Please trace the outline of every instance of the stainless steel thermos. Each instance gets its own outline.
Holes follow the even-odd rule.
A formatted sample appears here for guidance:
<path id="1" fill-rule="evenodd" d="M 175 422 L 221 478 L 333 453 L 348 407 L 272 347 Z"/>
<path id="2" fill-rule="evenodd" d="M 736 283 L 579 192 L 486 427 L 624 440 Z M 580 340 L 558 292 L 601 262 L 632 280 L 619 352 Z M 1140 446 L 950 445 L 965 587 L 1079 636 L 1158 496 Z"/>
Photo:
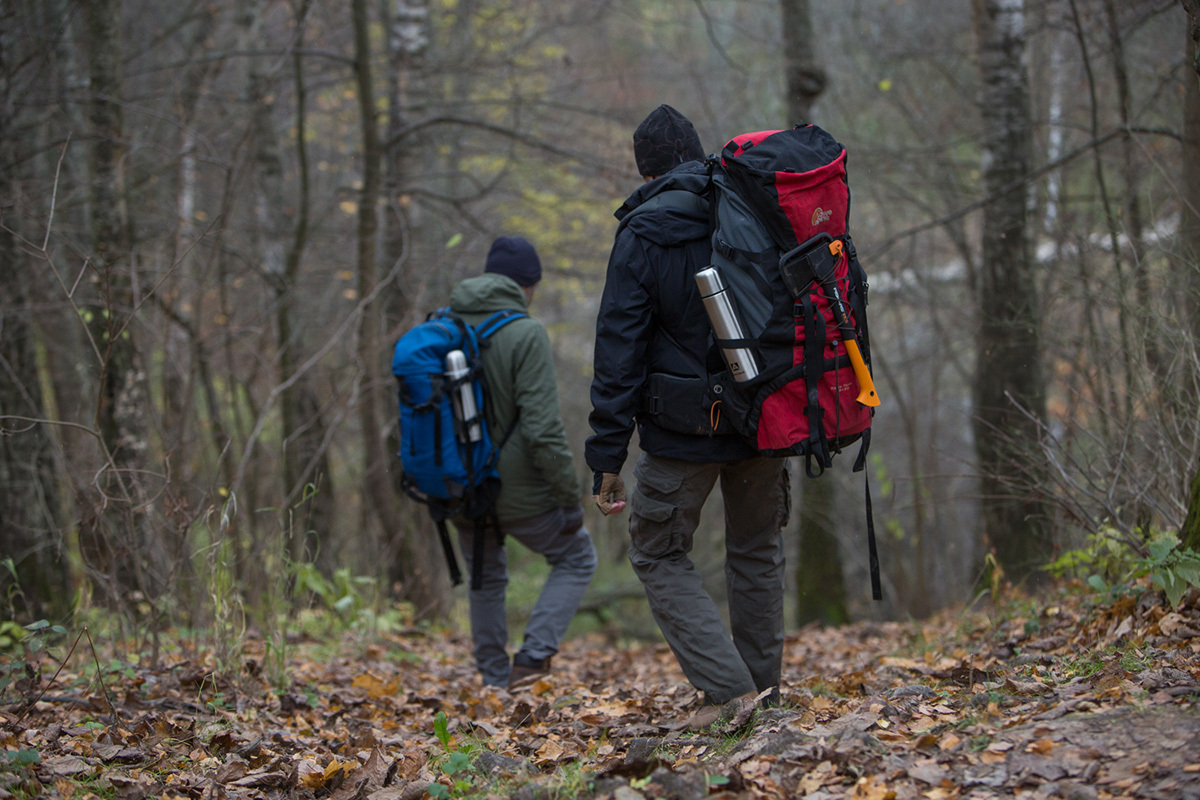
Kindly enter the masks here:
<path id="1" fill-rule="evenodd" d="M 695 279 L 701 294 L 706 311 L 713 329 L 718 339 L 733 340 L 744 338 L 744 334 L 726 288 L 716 267 L 709 267 L 695 274 Z M 741 383 L 758 376 L 758 370 L 753 353 L 746 348 L 722 348 L 722 355 L 734 380 Z"/>
<path id="2" fill-rule="evenodd" d="M 456 391 L 454 409 L 458 416 L 460 423 L 475 419 L 477 415 L 477 410 L 472 381 L 464 381 Z M 466 376 L 469 370 L 465 354 L 460 350 L 455 350 L 447 353 L 445 361 L 446 375 L 452 381 Z M 468 441 L 473 442 L 481 441 L 482 435 L 481 424 L 477 420 L 472 422 L 467 430 Z"/>

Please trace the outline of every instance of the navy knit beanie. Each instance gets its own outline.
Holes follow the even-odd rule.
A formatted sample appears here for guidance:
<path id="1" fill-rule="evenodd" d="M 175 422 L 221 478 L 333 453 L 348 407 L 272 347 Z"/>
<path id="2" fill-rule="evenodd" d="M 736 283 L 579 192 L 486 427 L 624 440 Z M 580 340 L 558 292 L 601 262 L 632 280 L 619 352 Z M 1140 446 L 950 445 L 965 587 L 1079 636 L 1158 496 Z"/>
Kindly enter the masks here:
<path id="1" fill-rule="evenodd" d="M 495 273 L 507 276 L 523 287 L 532 287 L 541 280 L 542 273 L 540 261 L 532 244 L 520 237 L 499 237 L 493 243 L 488 254 L 485 269 L 485 273 Z"/>
<path id="2" fill-rule="evenodd" d="M 633 136 L 635 159 L 640 176 L 660 176 L 682 163 L 704 159 L 704 153 L 697 133 L 692 123 L 683 115 L 669 105 L 663 104 L 650 113 L 636 129 Z"/>

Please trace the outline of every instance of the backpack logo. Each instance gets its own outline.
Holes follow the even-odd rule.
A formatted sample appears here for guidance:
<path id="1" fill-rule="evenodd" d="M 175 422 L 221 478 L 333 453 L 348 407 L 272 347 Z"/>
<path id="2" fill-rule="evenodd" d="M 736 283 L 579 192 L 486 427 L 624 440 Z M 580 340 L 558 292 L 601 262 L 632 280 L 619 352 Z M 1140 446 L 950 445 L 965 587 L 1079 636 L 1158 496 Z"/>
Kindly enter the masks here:
<path id="1" fill-rule="evenodd" d="M 828 221 L 832 216 L 832 210 L 825 210 L 819 207 L 814 210 L 812 217 L 812 225 L 816 226 Z"/>

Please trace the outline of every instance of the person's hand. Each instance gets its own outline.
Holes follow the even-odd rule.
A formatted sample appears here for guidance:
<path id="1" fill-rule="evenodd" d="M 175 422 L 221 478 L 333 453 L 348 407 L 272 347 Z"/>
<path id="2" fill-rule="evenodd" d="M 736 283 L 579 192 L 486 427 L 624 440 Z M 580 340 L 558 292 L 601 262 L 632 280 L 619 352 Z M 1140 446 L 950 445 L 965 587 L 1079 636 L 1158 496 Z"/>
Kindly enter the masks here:
<path id="1" fill-rule="evenodd" d="M 620 513 L 625 507 L 625 486 L 619 474 L 613 473 L 602 473 L 600 484 L 597 493 L 592 497 L 601 513 L 606 516 L 612 513 Z"/>

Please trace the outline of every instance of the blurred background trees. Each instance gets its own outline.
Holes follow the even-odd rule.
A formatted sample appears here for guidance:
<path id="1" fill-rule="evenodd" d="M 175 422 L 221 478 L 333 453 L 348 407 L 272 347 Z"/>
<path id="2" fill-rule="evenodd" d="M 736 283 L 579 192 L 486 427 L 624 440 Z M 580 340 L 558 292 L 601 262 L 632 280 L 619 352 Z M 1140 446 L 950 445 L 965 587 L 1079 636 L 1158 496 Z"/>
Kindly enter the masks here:
<path id="1" fill-rule="evenodd" d="M 1200 290 L 1200 92 L 1188 0 L 1035 0 L 950 4 L 932 0 L 855 0 L 817 5 L 789 0 L 617 0 L 572 4 L 535 0 L 365 0 L 333 5 L 301 0 L 185 0 L 168 8 L 148 0 L 13 0 L 0 7 L 0 429 L 0 615 L 24 620 L 102 604 L 143 629 L 228 622 L 262 626 L 350 574 L 427 619 L 455 619 L 464 598 L 452 591 L 426 514 L 397 491 L 396 418 L 389 349 L 402 331 L 442 304 L 456 281 L 478 272 L 495 235 L 526 235 L 540 250 L 547 277 L 534 306 L 555 344 L 564 414 L 582 478 L 595 306 L 615 225 L 611 213 L 637 184 L 629 134 L 649 110 L 666 101 L 692 118 L 711 153 L 736 133 L 816 120 L 848 147 L 855 246 L 871 277 L 872 356 L 882 398 L 869 459 L 887 600 L 868 600 L 861 475 L 850 478 L 848 453 L 819 488 L 794 479 L 792 623 L 925 614 L 972 598 L 996 576 L 1037 583 L 1046 564 L 1088 550 L 1102 533 L 1136 552 L 1197 517 Z M 621 636 L 652 632 L 624 557 L 625 518 L 601 518 L 588 509 L 603 561 L 582 621 Z M 719 572 L 718 503 L 710 504 L 696 558 Z"/>

